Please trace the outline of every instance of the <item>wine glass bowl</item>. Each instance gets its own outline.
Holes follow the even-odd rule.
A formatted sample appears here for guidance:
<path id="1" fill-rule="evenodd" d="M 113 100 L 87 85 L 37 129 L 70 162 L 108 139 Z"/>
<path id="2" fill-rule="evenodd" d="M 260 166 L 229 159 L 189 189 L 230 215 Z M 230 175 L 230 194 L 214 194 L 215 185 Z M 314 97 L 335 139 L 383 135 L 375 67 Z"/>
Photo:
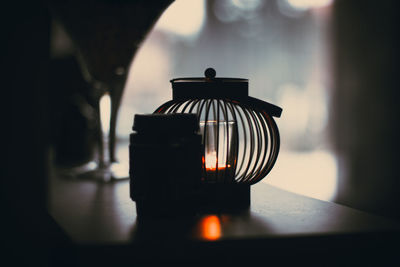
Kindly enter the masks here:
<path id="1" fill-rule="evenodd" d="M 97 155 L 92 161 L 70 170 L 72 176 L 92 178 L 103 181 L 109 181 L 115 179 L 128 178 L 128 164 L 119 165 L 116 155 L 116 128 L 119 109 L 131 62 L 142 41 L 164 10 L 168 7 L 172 0 L 154 1 L 135 0 L 127 1 L 96 0 L 92 1 L 52 1 L 50 8 L 54 17 L 63 27 L 72 40 L 76 48 L 76 54 L 84 78 L 91 85 L 91 96 L 94 100 L 96 113 L 96 133 Z M 103 112 L 104 107 L 100 103 L 105 97 L 109 97 L 109 101 L 105 105 L 109 112 Z"/>

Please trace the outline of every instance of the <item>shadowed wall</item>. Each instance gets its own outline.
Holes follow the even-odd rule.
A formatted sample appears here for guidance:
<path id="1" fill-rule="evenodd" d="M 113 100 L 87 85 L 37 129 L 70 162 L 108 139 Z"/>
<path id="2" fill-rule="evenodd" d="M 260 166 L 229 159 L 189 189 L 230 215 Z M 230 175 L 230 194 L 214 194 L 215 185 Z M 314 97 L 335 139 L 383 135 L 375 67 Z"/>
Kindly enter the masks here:
<path id="1" fill-rule="evenodd" d="M 399 134 L 400 94 L 398 82 L 399 49 L 396 1 L 343 1 L 337 0 L 334 7 L 334 52 L 333 59 L 335 63 L 334 91 L 332 115 L 333 121 L 333 138 L 338 153 L 340 174 L 339 181 L 338 202 L 371 212 L 394 217 L 400 218 L 400 209 L 398 203 L 400 199 L 400 188 L 398 155 L 400 147 Z"/>

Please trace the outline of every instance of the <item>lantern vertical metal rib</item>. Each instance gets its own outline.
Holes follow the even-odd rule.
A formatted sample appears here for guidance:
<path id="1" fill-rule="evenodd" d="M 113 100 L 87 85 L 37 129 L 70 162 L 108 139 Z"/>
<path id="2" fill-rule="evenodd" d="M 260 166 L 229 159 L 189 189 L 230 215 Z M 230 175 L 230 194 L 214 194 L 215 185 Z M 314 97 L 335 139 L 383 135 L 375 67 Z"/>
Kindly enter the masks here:
<path id="1" fill-rule="evenodd" d="M 154 113 L 195 113 L 204 127 L 202 144 L 203 148 L 203 182 L 210 183 L 229 183 L 246 184 L 250 185 L 256 183 L 265 177 L 270 171 L 274 165 L 278 155 L 280 143 L 278 128 L 274 120 L 270 114 L 249 104 L 234 100 L 222 98 L 195 98 L 187 100 L 171 100 L 158 108 Z M 209 171 L 205 157 L 207 142 L 209 142 L 207 135 L 210 131 L 214 131 L 216 135 L 215 146 L 216 152 L 215 171 Z M 232 153 L 236 154 L 233 162 L 230 162 L 228 158 Z M 227 140 L 225 146 L 221 145 L 221 140 Z M 219 159 L 226 159 L 220 163 Z M 232 129 L 228 128 L 232 125 Z"/>

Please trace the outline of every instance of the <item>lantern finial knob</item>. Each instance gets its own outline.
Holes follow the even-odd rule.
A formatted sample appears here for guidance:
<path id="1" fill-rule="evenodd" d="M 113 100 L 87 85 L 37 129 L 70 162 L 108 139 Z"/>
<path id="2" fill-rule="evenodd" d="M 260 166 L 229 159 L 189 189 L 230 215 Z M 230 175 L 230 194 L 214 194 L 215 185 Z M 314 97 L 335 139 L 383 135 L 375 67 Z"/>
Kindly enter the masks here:
<path id="1" fill-rule="evenodd" d="M 211 68 L 207 68 L 204 73 L 206 78 L 211 79 L 215 78 L 216 77 L 216 73 L 215 69 Z"/>

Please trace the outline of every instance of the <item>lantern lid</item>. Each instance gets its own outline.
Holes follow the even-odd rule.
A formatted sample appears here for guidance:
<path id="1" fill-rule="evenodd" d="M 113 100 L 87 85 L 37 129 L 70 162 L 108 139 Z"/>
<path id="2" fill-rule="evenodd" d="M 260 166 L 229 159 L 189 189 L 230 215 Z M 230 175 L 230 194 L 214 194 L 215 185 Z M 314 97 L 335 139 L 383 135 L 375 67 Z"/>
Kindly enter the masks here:
<path id="1" fill-rule="evenodd" d="M 199 77 L 179 78 L 172 79 L 171 81 L 173 92 L 173 100 L 178 100 L 178 101 L 194 99 L 203 99 L 207 98 L 214 99 L 226 99 L 235 100 L 257 108 L 266 112 L 272 116 L 280 117 L 282 112 L 282 108 L 272 104 L 249 96 L 248 91 L 248 79 L 238 78 L 216 78 L 216 72 L 213 68 L 209 68 L 204 71 L 205 77 L 203 78 Z"/>
<path id="2" fill-rule="evenodd" d="M 171 80 L 173 91 L 173 100 L 181 100 L 201 98 L 225 98 L 235 100 L 245 99 L 248 95 L 248 79 L 236 78 L 216 78 L 216 71 L 212 68 L 205 69 L 205 77 L 199 77 L 177 78 Z"/>

